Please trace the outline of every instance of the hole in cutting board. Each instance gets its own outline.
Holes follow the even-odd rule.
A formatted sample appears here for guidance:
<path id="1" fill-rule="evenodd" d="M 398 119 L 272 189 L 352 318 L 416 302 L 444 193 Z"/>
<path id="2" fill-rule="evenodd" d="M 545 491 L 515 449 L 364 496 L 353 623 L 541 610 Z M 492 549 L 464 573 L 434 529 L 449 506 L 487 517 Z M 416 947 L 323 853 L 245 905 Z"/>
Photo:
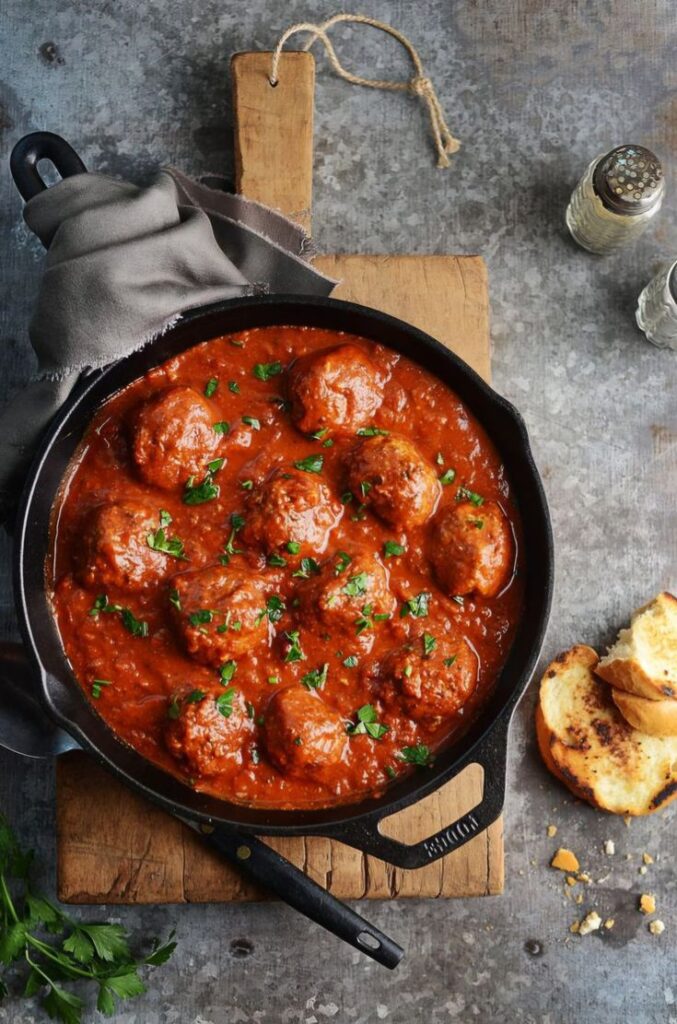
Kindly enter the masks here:
<path id="1" fill-rule="evenodd" d="M 458 776 L 424 799 L 381 820 L 377 830 L 383 835 L 397 840 L 405 845 L 412 845 L 428 838 L 441 829 L 450 825 L 477 806 L 482 800 L 484 785 L 484 769 L 478 764 L 473 764 L 466 767 Z"/>

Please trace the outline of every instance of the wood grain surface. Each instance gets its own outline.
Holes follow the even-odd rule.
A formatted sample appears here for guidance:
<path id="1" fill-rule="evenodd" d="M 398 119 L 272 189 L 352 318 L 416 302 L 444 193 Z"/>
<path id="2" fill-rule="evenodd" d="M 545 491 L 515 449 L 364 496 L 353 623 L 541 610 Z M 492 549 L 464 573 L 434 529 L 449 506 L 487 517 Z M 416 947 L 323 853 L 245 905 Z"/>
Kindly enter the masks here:
<path id="1" fill-rule="evenodd" d="M 131 792 L 80 753 L 59 758 L 57 774 L 58 896 L 67 903 L 154 903 L 234 901 L 266 898 L 264 894 L 206 847 L 193 832 Z M 487 379 L 490 368 L 487 279 L 484 261 L 474 256 L 330 255 L 317 258 L 316 265 L 339 282 L 334 295 L 389 312 L 427 331 L 458 354 Z M 268 82 L 269 54 L 239 54 L 233 59 L 238 187 L 252 197 L 281 209 L 307 226 L 310 220 L 314 62 L 310 55 L 293 53 L 283 55 L 278 88 L 272 89 Z M 418 871 L 402 871 L 335 841 L 322 838 L 267 838 L 268 843 L 340 898 L 451 897 L 497 894 L 503 888 L 503 836 L 501 819 L 454 853 Z M 483 771 L 475 764 L 442 789 L 384 822 L 381 831 L 406 843 L 416 842 L 454 821 L 480 802 Z"/>

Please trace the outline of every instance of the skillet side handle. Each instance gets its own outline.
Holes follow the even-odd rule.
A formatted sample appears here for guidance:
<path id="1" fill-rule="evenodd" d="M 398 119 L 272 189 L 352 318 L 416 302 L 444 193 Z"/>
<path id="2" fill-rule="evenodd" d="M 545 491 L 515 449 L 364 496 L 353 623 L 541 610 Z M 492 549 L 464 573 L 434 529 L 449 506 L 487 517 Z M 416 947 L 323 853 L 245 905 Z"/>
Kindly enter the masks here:
<path id="1" fill-rule="evenodd" d="M 299 912 L 390 970 L 398 966 L 404 951 L 397 943 L 319 885 L 261 840 L 216 826 L 212 831 L 198 829 L 203 839 L 229 861 L 234 864 L 254 881 L 271 892 Z"/>
<path id="2" fill-rule="evenodd" d="M 508 730 L 510 716 L 506 714 L 494 727 L 489 736 L 460 764 L 459 773 L 470 764 L 480 764 L 484 771 L 484 789 L 481 801 L 476 807 L 436 833 L 414 844 L 405 844 L 380 833 L 378 827 L 382 814 L 363 823 L 358 821 L 350 830 L 337 832 L 334 838 L 395 866 L 406 869 L 421 868 L 451 853 L 485 830 L 498 819 L 503 810 L 505 799 Z"/>
<path id="3" fill-rule="evenodd" d="M 42 160 L 50 160 L 62 179 L 86 172 L 85 165 L 73 148 L 62 137 L 50 132 L 35 132 L 21 138 L 13 148 L 10 158 L 10 170 L 16 186 L 23 199 L 27 202 L 47 188 L 38 170 L 38 163 Z"/>

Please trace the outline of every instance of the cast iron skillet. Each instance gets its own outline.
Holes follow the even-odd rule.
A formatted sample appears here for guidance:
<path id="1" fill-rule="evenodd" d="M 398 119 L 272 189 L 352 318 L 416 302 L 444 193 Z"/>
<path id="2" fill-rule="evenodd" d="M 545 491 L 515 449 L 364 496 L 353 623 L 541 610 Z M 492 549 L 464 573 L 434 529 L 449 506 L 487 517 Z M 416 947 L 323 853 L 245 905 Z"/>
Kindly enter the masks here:
<path id="1" fill-rule="evenodd" d="M 139 350 L 108 367 L 85 374 L 48 429 L 28 475 L 19 510 L 15 534 L 14 583 L 21 632 L 32 667 L 40 683 L 40 698 L 53 719 L 96 759 L 132 787 L 176 815 L 210 826 L 226 826 L 253 835 L 317 835 L 330 837 L 403 868 L 419 868 L 456 849 L 496 820 L 504 805 L 508 726 L 513 712 L 535 668 L 546 629 L 553 583 L 553 544 L 548 509 L 524 423 L 513 406 L 491 389 L 471 368 L 432 337 L 397 319 L 356 304 L 324 298 L 279 295 L 233 300 L 189 311 L 174 327 Z M 65 470 L 91 419 L 109 396 L 174 355 L 212 337 L 257 326 L 300 325 L 350 332 L 381 343 L 417 362 L 451 387 L 481 423 L 499 451 L 517 499 L 525 537 L 525 603 L 513 647 L 490 698 L 462 737 L 437 754 L 433 768 L 420 770 L 389 786 L 382 796 L 325 809 L 292 811 L 245 807 L 196 792 L 158 768 L 118 740 L 95 711 L 74 678 L 64 654 L 45 589 L 45 562 L 49 552 L 49 514 Z M 422 841 L 407 845 L 379 832 L 381 821 L 437 789 L 473 762 L 484 769 L 484 793 L 479 805 Z M 44 187 L 36 168 L 37 160 L 47 155 L 64 175 L 85 170 L 80 160 L 75 171 L 60 166 L 58 146 L 46 153 L 24 139 L 13 153 L 12 172 L 23 197 L 29 198 Z"/>

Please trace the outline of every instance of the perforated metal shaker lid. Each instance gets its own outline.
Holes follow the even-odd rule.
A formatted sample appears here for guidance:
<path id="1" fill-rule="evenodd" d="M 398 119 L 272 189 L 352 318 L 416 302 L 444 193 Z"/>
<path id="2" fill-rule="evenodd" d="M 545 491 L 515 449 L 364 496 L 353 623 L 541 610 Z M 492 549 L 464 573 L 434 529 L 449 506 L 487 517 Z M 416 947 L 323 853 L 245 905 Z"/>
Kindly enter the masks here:
<path id="1" fill-rule="evenodd" d="M 658 158 L 649 150 L 641 146 L 626 144 L 614 149 L 601 158 L 594 170 L 593 183 L 595 190 L 606 207 L 617 213 L 628 215 L 637 215 L 646 212 L 661 201 L 664 185 L 662 166 Z"/>

